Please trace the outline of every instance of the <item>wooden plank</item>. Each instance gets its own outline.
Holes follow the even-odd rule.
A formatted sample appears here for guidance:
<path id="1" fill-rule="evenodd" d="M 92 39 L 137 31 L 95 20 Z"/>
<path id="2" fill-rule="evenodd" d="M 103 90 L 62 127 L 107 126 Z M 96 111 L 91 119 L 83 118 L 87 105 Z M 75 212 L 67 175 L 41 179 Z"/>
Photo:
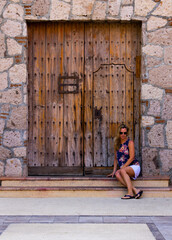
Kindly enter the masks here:
<path id="1" fill-rule="evenodd" d="M 93 115 L 92 117 L 93 111 L 93 104 L 92 106 L 93 100 L 93 91 L 92 93 L 93 87 L 92 89 L 93 83 L 93 30 L 92 23 L 86 23 L 85 26 L 85 77 L 84 98 L 83 104 L 84 118 L 84 163 L 86 167 L 92 167 L 93 165 L 93 153 L 94 145 L 92 133 L 93 129 Z"/>
<path id="2" fill-rule="evenodd" d="M 127 67 L 126 72 L 126 76 L 125 74 L 126 80 L 126 121 L 125 121 L 130 130 L 129 135 L 130 133 L 130 138 L 134 140 L 134 118 L 133 114 L 134 106 L 134 81 L 133 83 L 134 79 L 133 80 L 134 75 L 127 70 L 128 69 L 132 70 L 132 47 L 131 49 L 132 44 L 131 44 L 133 36 L 132 35 L 132 24 L 127 24 L 126 27 L 126 66 Z"/>
<path id="3" fill-rule="evenodd" d="M 118 123 L 118 109 L 119 111 L 118 104 L 118 98 L 117 94 L 118 88 L 118 75 L 117 66 L 115 65 L 111 65 L 110 68 L 110 88 L 109 92 L 110 96 L 110 124 L 109 141 L 109 145 L 108 156 L 109 154 L 108 162 L 108 166 L 112 166 L 114 161 L 114 139 L 117 133 Z M 110 26 L 110 55 L 111 63 L 115 64 L 119 64 L 119 53 L 120 55 L 119 44 L 120 39 L 119 30 L 119 25 L 116 23 L 111 23 Z"/>
<path id="4" fill-rule="evenodd" d="M 65 143 L 64 148 L 65 146 L 65 165 L 63 166 L 74 166 L 74 158 L 75 146 L 72 135 L 74 127 L 74 123 L 73 106 L 74 105 L 73 102 L 74 101 L 72 93 L 71 95 L 67 94 L 64 94 L 64 129 Z M 72 73 L 72 28 L 72 24 L 67 24 L 66 22 L 65 27 L 65 47 L 64 52 L 65 50 L 65 56 L 63 64 L 64 64 L 64 72 L 70 76 Z M 73 88 L 68 87 L 66 90 L 72 90 Z M 66 81 L 66 83 L 70 83 L 70 81 Z"/>
<path id="5" fill-rule="evenodd" d="M 27 151 L 28 165 L 31 166 L 33 165 L 33 24 L 30 24 L 28 23 L 28 61 L 28 142 Z"/>
<path id="6" fill-rule="evenodd" d="M 37 22 L 34 27 L 33 53 L 33 74 L 34 78 L 33 87 L 33 109 L 34 107 L 33 114 L 33 165 L 36 166 L 40 166 L 39 157 L 39 92 L 40 74 L 40 63 L 39 59 L 40 45 L 39 37 L 40 39 L 41 30 L 40 26 Z"/>
<path id="7" fill-rule="evenodd" d="M 85 174 L 87 177 L 91 175 L 92 176 L 107 176 L 109 174 L 113 171 L 113 167 L 86 167 L 85 170 Z"/>
<path id="8" fill-rule="evenodd" d="M 45 167 L 29 167 L 28 172 L 29 170 L 29 176 L 60 176 L 82 176 L 83 172 L 82 173 L 82 168 L 78 167 L 73 167 L 75 166 L 69 167 L 60 167 L 52 166 L 49 166 Z"/>
<path id="9" fill-rule="evenodd" d="M 99 24 L 98 23 L 93 25 L 93 46 L 94 52 L 93 50 L 94 60 L 94 70 L 100 69 L 94 73 L 94 84 L 93 88 L 94 96 L 93 102 L 94 112 L 93 111 L 94 117 L 94 130 L 93 128 L 94 134 L 94 166 L 106 166 L 108 157 L 108 146 L 109 124 L 109 66 L 105 66 L 99 67 L 103 64 L 109 64 L 110 60 L 109 59 L 109 23 Z M 95 114 L 96 110 L 100 112 L 101 118 L 96 118 Z"/>
<path id="10" fill-rule="evenodd" d="M 38 120 L 38 146 L 38 157 L 39 165 L 44 166 L 45 156 L 45 142 L 46 144 L 45 137 L 45 123 L 46 119 L 45 116 L 46 94 L 45 81 L 46 77 L 45 66 L 45 25 L 46 24 L 42 23 L 40 28 L 39 29 L 39 55 L 38 59 L 39 65 L 39 94 L 39 102 L 38 109 L 39 113 Z"/>
<path id="11" fill-rule="evenodd" d="M 61 94 L 57 93 L 56 112 L 57 116 L 56 125 L 56 131 L 57 135 L 55 143 L 56 145 L 56 151 L 57 151 L 56 155 L 58 159 L 58 166 L 63 166 L 63 162 L 65 155 L 63 149 L 64 143 L 63 126 L 64 128 L 63 113 L 63 106 L 64 108 L 63 99 L 63 94 Z M 60 23 L 56 23 L 55 27 L 56 25 L 55 31 L 56 35 L 55 40 L 56 38 L 56 44 L 57 62 L 55 75 L 57 80 L 57 85 L 58 83 L 58 79 L 59 75 L 63 75 L 63 71 L 64 51 L 64 24 Z M 56 86 L 57 90 L 58 92 L 58 86 Z"/>
<path id="12" fill-rule="evenodd" d="M 51 122 L 52 128 L 51 126 L 52 132 L 51 143 L 52 149 L 52 153 L 49 166 L 59 166 L 59 161 L 58 157 L 59 153 L 58 154 L 59 135 L 58 112 L 59 111 L 58 104 L 58 82 L 59 64 L 58 57 L 59 53 L 58 42 L 58 28 L 59 24 L 57 23 L 52 23 L 51 36 L 52 34 L 51 43 L 51 83 L 52 87 L 51 100 L 51 107 L 52 117 Z"/>
<path id="13" fill-rule="evenodd" d="M 82 167 L 83 163 L 82 154 L 82 147 L 83 149 L 82 141 L 83 135 L 82 137 L 81 122 L 81 100 L 83 84 L 84 83 L 80 82 L 79 90 L 79 94 L 64 94 L 64 133 L 66 141 L 66 151 L 65 160 L 66 166 L 78 166 L 78 165 Z M 65 64 L 64 62 L 65 68 L 65 72 L 71 77 L 75 72 L 81 76 L 84 72 L 84 26 L 83 24 L 72 23 L 70 24 L 65 24 Z M 73 90 L 73 86 L 68 87 L 68 91 Z M 69 85 L 71 82 L 71 80 L 68 80 Z"/>
<path id="14" fill-rule="evenodd" d="M 84 82 L 84 52 L 84 24 L 82 23 L 73 23 L 72 26 L 72 73 L 77 73 L 80 79 L 79 86 L 79 93 L 71 95 L 73 99 L 73 104 L 72 108 L 73 116 L 73 120 L 72 118 L 73 124 L 72 141 L 74 144 L 74 154 L 75 152 L 74 159 L 74 166 L 83 166 L 83 136 L 83 132 L 81 124 L 82 114 L 81 110 L 82 101 L 82 97 Z"/>
<path id="15" fill-rule="evenodd" d="M 120 66 L 116 68 L 119 70 L 119 89 L 117 91 L 117 95 L 119 99 L 119 106 L 118 104 L 119 110 L 119 118 L 118 122 L 119 121 L 121 125 L 121 123 L 125 123 L 125 113 L 126 109 L 125 102 L 126 91 L 125 74 L 125 70 L 124 66 Z M 125 64 L 125 60 L 126 50 L 125 46 L 126 44 L 125 39 L 126 41 L 126 24 L 121 24 L 120 27 L 120 56 L 121 64 Z"/>
<path id="16" fill-rule="evenodd" d="M 141 159 L 141 138 L 140 140 L 141 134 L 140 120 L 141 116 L 140 101 L 141 95 L 141 76 L 136 76 L 136 78 L 134 80 L 134 123 L 135 141 L 135 150 L 136 156 L 140 161 Z M 135 24 L 134 26 L 135 30 L 136 40 L 135 46 L 136 52 L 135 56 L 138 56 L 140 59 L 141 53 L 141 24 Z M 138 62 L 141 64 L 141 61 Z M 136 68 L 136 63 L 135 66 Z"/>
<path id="17" fill-rule="evenodd" d="M 47 23 L 46 28 L 46 37 L 47 35 L 46 42 L 46 157 L 45 166 L 52 166 L 53 164 L 53 139 L 53 113 L 52 109 L 53 109 L 52 103 L 53 93 L 53 84 L 52 86 L 53 80 L 53 60 L 54 62 L 53 55 L 53 49 L 54 51 L 53 44 L 54 40 L 53 37 L 54 27 L 54 23 Z"/>

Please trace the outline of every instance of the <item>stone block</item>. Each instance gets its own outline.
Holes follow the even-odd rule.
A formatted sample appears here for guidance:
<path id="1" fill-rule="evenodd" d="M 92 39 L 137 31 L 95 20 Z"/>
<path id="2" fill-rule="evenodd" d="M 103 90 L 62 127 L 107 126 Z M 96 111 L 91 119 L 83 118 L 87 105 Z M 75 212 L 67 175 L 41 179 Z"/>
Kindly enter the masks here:
<path id="1" fill-rule="evenodd" d="M 149 45 L 144 46 L 142 49 L 143 53 L 147 54 L 146 55 L 158 57 L 160 58 L 163 57 L 163 48 L 161 46 L 157 46 L 148 44 Z"/>
<path id="2" fill-rule="evenodd" d="M 172 45 L 172 28 L 163 28 L 158 30 L 157 30 L 153 32 L 147 34 L 148 43 L 159 45 L 164 46 L 162 45 L 167 46 Z"/>
<path id="3" fill-rule="evenodd" d="M 0 162 L 0 177 L 4 176 L 4 163 L 2 162 Z"/>
<path id="4" fill-rule="evenodd" d="M 4 57 L 5 51 L 6 50 L 5 43 L 5 35 L 4 34 L 0 32 L 0 57 Z"/>
<path id="5" fill-rule="evenodd" d="M 162 118 L 168 120 L 172 119 L 172 95 L 170 94 L 166 94 L 164 99 L 162 113 Z"/>
<path id="6" fill-rule="evenodd" d="M 73 0 L 73 5 L 72 14 L 78 16 L 85 16 L 83 17 L 91 16 L 95 0 L 89 0 L 85 1 L 81 0 Z"/>
<path id="7" fill-rule="evenodd" d="M 28 166 L 26 165 L 21 166 L 23 167 L 23 171 L 22 176 L 24 177 L 28 177 Z"/>
<path id="8" fill-rule="evenodd" d="M 172 121 L 167 121 L 166 130 L 166 135 L 168 146 L 168 148 L 172 148 Z"/>
<path id="9" fill-rule="evenodd" d="M 0 16 L 2 13 L 2 11 L 4 7 L 7 2 L 7 0 L 1 0 L 0 3 Z"/>
<path id="10" fill-rule="evenodd" d="M 121 9 L 120 14 L 121 20 L 131 20 L 131 19 L 133 15 L 133 6 L 123 6 Z"/>
<path id="11" fill-rule="evenodd" d="M 8 54 L 12 56 L 16 55 L 20 55 L 22 52 L 22 45 L 18 44 L 18 42 L 13 39 L 9 38 L 7 40 L 7 46 Z"/>
<path id="12" fill-rule="evenodd" d="M 16 89 L 10 89 L 6 91 L 0 93 L 0 103 L 7 103 L 17 105 L 22 103 L 22 94 L 20 89 L 18 88 L 14 88 Z"/>
<path id="13" fill-rule="evenodd" d="M 160 116 L 161 110 L 161 108 L 160 101 L 156 100 L 150 100 L 150 105 L 149 109 L 147 113 L 148 115 L 159 116 Z"/>
<path id="14" fill-rule="evenodd" d="M 27 127 L 27 114 L 28 110 L 26 106 L 16 106 L 18 107 L 13 107 L 10 118 L 7 123 L 7 127 L 11 129 L 18 129 L 23 130 L 21 129 L 25 130 Z"/>
<path id="15" fill-rule="evenodd" d="M 0 81 L 1 85 L 0 83 L 0 89 L 1 91 L 8 87 L 7 73 L 5 71 L 4 73 L 0 73 Z"/>
<path id="16" fill-rule="evenodd" d="M 154 117 L 148 116 L 142 116 L 142 120 L 141 123 L 142 127 L 150 126 L 154 124 Z"/>
<path id="17" fill-rule="evenodd" d="M 163 90 L 159 88 L 155 87 L 151 86 L 153 85 L 147 84 L 143 84 L 141 90 L 141 98 L 144 99 L 154 99 L 161 100 L 163 96 Z"/>
<path id="18" fill-rule="evenodd" d="M 32 4 L 34 0 L 22 0 L 23 3 L 29 5 L 31 5 Z"/>
<path id="19" fill-rule="evenodd" d="M 162 164 L 162 169 L 165 173 L 166 172 L 172 169 L 172 150 L 171 150 L 163 149 L 165 150 L 160 150 L 160 154 L 159 152 L 161 162 Z"/>
<path id="20" fill-rule="evenodd" d="M 151 0 L 135 0 L 135 12 L 134 10 L 135 15 L 142 16 L 147 16 L 147 14 L 151 11 L 152 11 L 156 4 L 156 3 Z"/>
<path id="21" fill-rule="evenodd" d="M 7 70 L 12 66 L 13 62 L 13 58 L 4 58 L 0 59 L 0 72 L 6 71 Z"/>
<path id="22" fill-rule="evenodd" d="M 158 29 L 165 26 L 167 24 L 167 20 L 165 19 L 153 16 L 151 16 L 148 21 L 147 24 L 147 30 L 150 31 Z"/>
<path id="23" fill-rule="evenodd" d="M 23 102 L 26 106 L 28 103 L 28 95 L 24 95 L 23 98 Z"/>
<path id="24" fill-rule="evenodd" d="M 28 138 L 28 131 L 24 131 L 23 138 L 23 139 L 25 142 Z"/>
<path id="25" fill-rule="evenodd" d="M 120 10 L 121 0 L 109 0 L 108 13 L 109 14 L 113 16 L 115 16 L 119 15 Z"/>
<path id="26" fill-rule="evenodd" d="M 52 1 L 52 5 L 50 13 L 50 20 L 68 20 L 69 18 L 71 7 L 71 5 L 67 3 L 61 1 L 53 0 Z"/>
<path id="27" fill-rule="evenodd" d="M 8 159 L 5 167 L 5 176 L 15 177 L 19 177 L 22 176 L 22 166 L 20 160 L 16 158 L 10 158 L 12 159 Z"/>
<path id="28" fill-rule="evenodd" d="M 47 14 L 48 14 L 50 6 L 50 0 L 38 0 L 40 1 L 35 1 L 32 7 L 32 11 L 34 16 L 43 16 Z"/>
<path id="29" fill-rule="evenodd" d="M 18 4 L 12 4 L 14 3 L 10 4 L 9 4 L 4 11 L 3 16 L 4 18 L 16 20 L 22 21 L 23 19 L 24 14 L 24 10 L 23 7 Z"/>
<path id="30" fill-rule="evenodd" d="M 21 146 L 22 144 L 21 136 L 20 132 L 16 131 L 5 131 L 4 133 L 3 144 L 4 146 L 9 147 L 14 147 Z"/>
<path id="31" fill-rule="evenodd" d="M 164 147 L 164 126 L 161 124 L 156 124 L 158 125 L 154 125 L 149 132 L 147 136 L 148 136 L 148 140 L 149 146 L 154 147 Z"/>
<path id="32" fill-rule="evenodd" d="M 2 146 L 0 146 L 0 160 L 6 160 L 7 158 L 11 158 L 12 153 L 11 152 L 10 150 Z"/>
<path id="33" fill-rule="evenodd" d="M 144 149 L 143 147 L 142 154 L 142 172 L 143 176 L 147 176 L 152 175 L 150 176 L 158 175 L 160 174 L 160 170 L 161 164 L 158 158 L 158 152 L 156 148 L 151 148 L 145 147 Z"/>
<path id="34" fill-rule="evenodd" d="M 172 86 L 172 67 L 168 65 L 163 65 L 161 66 L 160 66 L 156 68 L 151 69 L 149 72 L 149 83 L 151 83 L 153 85 L 164 88 L 171 88 Z"/>
<path id="35" fill-rule="evenodd" d="M 15 84 L 19 83 L 26 82 L 26 73 L 27 75 L 26 65 L 24 64 L 17 64 L 19 65 L 14 65 L 11 69 L 10 67 L 9 74 L 9 75 L 11 83 Z"/>
<path id="36" fill-rule="evenodd" d="M 153 15 L 157 15 L 161 16 L 170 17 L 172 16 L 172 1 L 170 0 L 161 0 L 161 4 L 158 5 L 158 6 L 153 13 Z"/>
<path id="37" fill-rule="evenodd" d="M 17 157 L 21 158 L 22 157 L 26 157 L 26 147 L 17 147 L 19 148 L 15 148 L 13 149 L 14 153 L 14 156 Z"/>
<path id="38" fill-rule="evenodd" d="M 4 112 L 9 113 L 9 112 L 11 108 L 10 104 L 3 104 L 1 107 L 1 112 Z"/>
<path id="39" fill-rule="evenodd" d="M 27 37 L 27 33 L 28 35 L 27 30 L 27 26 L 25 22 L 23 24 L 23 34 L 22 35 L 26 37 Z"/>
<path id="40" fill-rule="evenodd" d="M 3 23 L 1 28 L 4 33 L 8 36 L 10 37 L 14 37 L 18 36 L 22 34 L 22 27 L 21 23 L 15 21 L 9 20 L 7 20 L 4 24 Z"/>
<path id="41" fill-rule="evenodd" d="M 146 110 L 146 106 L 142 104 L 141 107 L 142 112 L 141 110 L 143 116 L 143 114 L 144 114 Z"/>
<path id="42" fill-rule="evenodd" d="M 93 20 L 104 20 L 106 16 L 106 12 L 107 4 L 106 2 L 97 2 L 96 1 L 95 6 L 92 17 Z"/>
<path id="43" fill-rule="evenodd" d="M 5 124 L 5 120 L 4 119 L 0 119 L 0 134 L 3 134 Z"/>
<path id="44" fill-rule="evenodd" d="M 161 59 L 154 57 L 147 56 L 147 68 L 152 68 L 161 64 L 162 64 L 162 59 Z"/>
<path id="45" fill-rule="evenodd" d="M 167 46 L 164 50 L 164 60 L 165 64 L 172 64 L 172 46 L 168 47 Z"/>
<path id="46" fill-rule="evenodd" d="M 129 5 L 133 4 L 133 0 L 122 0 L 122 5 Z"/>

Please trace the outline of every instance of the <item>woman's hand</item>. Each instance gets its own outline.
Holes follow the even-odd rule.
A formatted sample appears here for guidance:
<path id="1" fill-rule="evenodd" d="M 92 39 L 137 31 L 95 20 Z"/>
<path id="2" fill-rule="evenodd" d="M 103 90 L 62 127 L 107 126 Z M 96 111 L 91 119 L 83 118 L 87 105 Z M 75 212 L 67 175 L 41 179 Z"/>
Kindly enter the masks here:
<path id="1" fill-rule="evenodd" d="M 113 178 L 115 174 L 116 171 L 114 171 L 108 175 L 106 176 L 108 177 L 112 177 Z"/>

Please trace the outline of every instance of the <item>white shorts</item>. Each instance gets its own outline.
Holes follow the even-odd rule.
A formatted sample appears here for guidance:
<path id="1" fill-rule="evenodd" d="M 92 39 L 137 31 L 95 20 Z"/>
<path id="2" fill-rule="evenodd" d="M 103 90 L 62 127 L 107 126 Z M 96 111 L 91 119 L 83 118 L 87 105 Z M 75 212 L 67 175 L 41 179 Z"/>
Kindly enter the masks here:
<path id="1" fill-rule="evenodd" d="M 128 167 L 131 167 L 134 171 L 135 175 L 136 176 L 132 178 L 135 180 L 136 180 L 139 175 L 141 170 L 140 165 L 131 165 Z"/>

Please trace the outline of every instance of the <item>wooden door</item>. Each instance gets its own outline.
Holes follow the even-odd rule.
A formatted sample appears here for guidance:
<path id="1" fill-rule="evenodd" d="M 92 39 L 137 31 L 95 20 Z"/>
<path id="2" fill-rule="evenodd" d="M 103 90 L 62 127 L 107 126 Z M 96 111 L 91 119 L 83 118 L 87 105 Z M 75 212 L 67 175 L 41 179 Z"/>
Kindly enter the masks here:
<path id="1" fill-rule="evenodd" d="M 85 140 L 84 144 L 85 168 L 85 174 L 101 174 L 99 175 L 106 174 L 112 169 L 114 158 L 114 138 L 116 134 L 118 126 L 122 123 L 126 123 L 130 129 L 130 137 L 135 141 L 136 153 L 137 158 L 139 158 L 140 150 L 140 128 L 139 124 L 140 120 L 140 109 L 139 105 L 140 95 L 140 73 L 141 25 L 137 23 L 90 23 L 85 25 L 85 99 L 84 103 L 85 107 L 84 116 L 84 132 Z"/>
<path id="2" fill-rule="evenodd" d="M 105 174 L 113 165 L 114 152 L 113 143 L 117 128 L 122 121 L 130 127 L 130 136 L 135 140 L 136 146 L 136 152 L 139 153 L 139 148 L 140 144 L 139 140 L 139 118 L 140 114 L 139 107 L 140 81 L 139 82 L 140 30 L 140 24 L 132 23 L 127 24 L 113 23 L 47 23 L 28 23 L 28 62 L 29 82 L 28 86 L 29 98 L 29 139 L 28 149 L 29 175 L 60 175 Z"/>
<path id="3" fill-rule="evenodd" d="M 83 148 L 82 113 L 82 106 L 84 66 L 84 24 L 80 23 L 29 23 L 28 26 L 29 45 L 28 49 L 29 83 L 28 89 L 29 93 L 29 141 L 28 148 L 29 174 L 33 175 L 74 174 L 83 174 Z"/>

